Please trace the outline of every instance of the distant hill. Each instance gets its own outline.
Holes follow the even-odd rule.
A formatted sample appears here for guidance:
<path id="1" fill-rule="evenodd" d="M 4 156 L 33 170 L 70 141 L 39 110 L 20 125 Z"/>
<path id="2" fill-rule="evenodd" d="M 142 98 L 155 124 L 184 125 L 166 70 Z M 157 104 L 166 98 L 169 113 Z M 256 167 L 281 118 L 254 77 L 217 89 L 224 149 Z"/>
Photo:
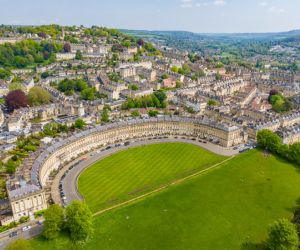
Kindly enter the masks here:
<path id="1" fill-rule="evenodd" d="M 290 38 L 295 39 L 299 39 L 300 35 L 300 30 L 295 30 L 284 32 L 257 33 L 196 33 L 185 31 L 163 31 L 133 30 L 120 30 L 123 32 L 131 35 L 149 37 L 149 36 L 158 37 L 174 37 L 178 39 L 203 39 L 212 38 L 218 40 L 275 40 L 288 39 Z"/>

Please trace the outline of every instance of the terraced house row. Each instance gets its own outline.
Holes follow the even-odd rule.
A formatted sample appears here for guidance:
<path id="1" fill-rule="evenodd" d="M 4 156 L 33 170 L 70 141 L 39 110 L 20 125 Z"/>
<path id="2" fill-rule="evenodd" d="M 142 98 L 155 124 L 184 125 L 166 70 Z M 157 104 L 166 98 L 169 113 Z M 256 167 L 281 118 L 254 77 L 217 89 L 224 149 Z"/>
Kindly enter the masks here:
<path id="1" fill-rule="evenodd" d="M 60 168 L 83 153 L 99 147 L 112 144 L 118 142 L 138 138 L 146 139 L 150 137 L 161 136 L 182 136 L 197 139 L 204 139 L 209 140 L 223 147 L 230 147 L 241 143 L 247 141 L 247 134 L 244 133 L 242 127 L 230 125 L 220 124 L 207 119 L 182 118 L 176 117 L 160 117 L 158 118 L 138 119 L 113 123 L 102 126 L 100 125 L 92 129 L 81 132 L 65 140 L 59 142 L 45 149 L 39 157 L 34 161 L 31 171 L 31 183 L 13 187 L 9 192 L 9 196 L 13 202 L 13 218 L 16 220 L 23 216 L 31 216 L 41 208 L 45 209 L 46 203 L 45 194 L 44 190 L 48 188 L 47 183 L 51 172 Z M 42 194 L 43 199 L 39 199 L 43 203 L 27 202 L 23 202 L 24 198 L 30 200 L 37 195 Z M 22 206 L 19 205 L 22 200 Z"/>

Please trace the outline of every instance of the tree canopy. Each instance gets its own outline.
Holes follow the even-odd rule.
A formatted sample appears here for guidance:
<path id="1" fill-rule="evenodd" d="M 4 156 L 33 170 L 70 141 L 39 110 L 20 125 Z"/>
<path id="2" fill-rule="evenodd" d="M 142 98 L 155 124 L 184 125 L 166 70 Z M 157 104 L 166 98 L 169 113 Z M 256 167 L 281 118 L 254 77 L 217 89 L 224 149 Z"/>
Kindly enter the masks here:
<path id="1" fill-rule="evenodd" d="M 86 81 L 82 79 L 65 79 L 60 82 L 59 82 L 58 86 L 58 90 L 59 90 L 69 96 L 70 95 L 74 94 L 75 90 L 77 92 L 82 92 L 83 90 L 88 88 L 88 85 Z"/>
<path id="2" fill-rule="evenodd" d="M 31 106 L 35 106 L 43 104 L 49 103 L 51 99 L 51 97 L 50 93 L 46 90 L 38 86 L 35 86 L 30 89 L 28 94 L 27 96 L 29 103 Z"/>
<path id="3" fill-rule="evenodd" d="M 295 225 L 286 219 L 280 219 L 276 221 L 275 221 L 273 225 L 272 224 L 269 230 L 269 235 L 266 244 L 269 250 L 297 250 L 299 245 L 299 241 L 297 231 Z"/>
<path id="4" fill-rule="evenodd" d="M 46 239 L 53 239 L 58 237 L 60 231 L 61 231 L 64 221 L 64 212 L 62 208 L 58 205 L 57 204 L 53 204 L 45 211 L 44 216 L 45 220 L 44 224 L 43 235 Z"/>
<path id="5" fill-rule="evenodd" d="M 48 64 L 55 61 L 55 53 L 60 51 L 62 49 L 62 45 L 50 42 L 43 41 L 39 43 L 32 40 L 25 40 L 15 44 L 11 44 L 7 43 L 0 45 L 0 65 L 3 65 L 5 67 L 9 67 L 24 68 L 29 66 L 33 66 L 37 64 Z"/>
<path id="6" fill-rule="evenodd" d="M 82 129 L 85 125 L 86 127 L 86 124 L 84 120 L 80 118 L 76 120 L 74 124 L 75 128 L 80 129 Z"/>
<path id="7" fill-rule="evenodd" d="M 69 230 L 72 241 L 77 242 L 84 242 L 92 235 L 93 231 L 93 223 L 92 214 L 90 210 L 86 204 L 82 202 L 75 200 L 66 208 L 66 226 Z"/>
<path id="8" fill-rule="evenodd" d="M 26 107 L 28 104 L 28 100 L 25 94 L 22 90 L 13 90 L 12 92 L 11 90 L 5 98 L 5 103 L 8 109 L 8 110 L 12 111 L 19 108 L 24 107 Z"/>

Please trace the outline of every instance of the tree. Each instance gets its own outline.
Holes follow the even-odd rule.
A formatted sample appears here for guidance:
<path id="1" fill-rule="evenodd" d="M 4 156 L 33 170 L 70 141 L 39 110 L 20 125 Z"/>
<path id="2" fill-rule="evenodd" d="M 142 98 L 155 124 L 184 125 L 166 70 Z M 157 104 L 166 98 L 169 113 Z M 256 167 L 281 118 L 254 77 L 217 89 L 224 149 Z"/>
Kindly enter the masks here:
<path id="1" fill-rule="evenodd" d="M 177 73 L 178 73 L 178 69 L 179 70 L 177 66 L 172 66 L 171 69 L 172 72 Z"/>
<path id="2" fill-rule="evenodd" d="M 38 86 L 33 86 L 29 91 L 28 96 L 27 94 L 28 101 L 31 106 L 35 106 L 48 103 L 50 102 L 51 97 L 50 93 L 46 90 Z"/>
<path id="3" fill-rule="evenodd" d="M 66 228 L 69 230 L 72 241 L 77 242 L 84 242 L 90 237 L 93 232 L 93 225 L 92 214 L 89 208 L 85 203 L 75 200 L 66 208 Z"/>
<path id="4" fill-rule="evenodd" d="M 158 111 L 156 110 L 149 110 L 148 113 L 149 116 L 152 117 L 156 117 L 158 115 Z"/>
<path id="5" fill-rule="evenodd" d="M 82 54 L 80 50 L 77 50 L 76 52 L 75 59 L 78 60 L 82 60 Z"/>
<path id="6" fill-rule="evenodd" d="M 139 117 L 140 115 L 140 113 L 136 110 L 134 110 L 131 114 L 132 117 Z"/>
<path id="7" fill-rule="evenodd" d="M 181 88 L 182 86 L 182 82 L 181 82 L 177 80 L 176 83 L 176 88 Z"/>
<path id="8" fill-rule="evenodd" d="M 62 208 L 58 205 L 56 204 L 52 204 L 54 205 L 50 205 L 48 209 L 45 211 L 44 216 L 45 220 L 44 224 L 43 235 L 46 239 L 53 239 L 58 237 L 60 231 L 61 231 L 64 221 L 64 212 Z"/>
<path id="9" fill-rule="evenodd" d="M 43 72 L 41 75 L 41 78 L 45 79 L 45 78 L 49 77 L 50 73 L 49 75 L 49 72 L 45 71 L 47 72 Z"/>
<path id="10" fill-rule="evenodd" d="M 299 164 L 300 164 L 300 143 L 298 142 L 299 143 L 295 143 L 290 146 L 289 151 L 289 158 L 295 162 Z"/>
<path id="11" fill-rule="evenodd" d="M 268 98 L 270 102 L 270 100 L 271 96 L 275 95 L 279 95 L 280 94 L 278 90 L 274 89 L 272 89 L 269 94 L 269 98 Z"/>
<path id="12" fill-rule="evenodd" d="M 13 90 L 15 91 L 10 91 L 6 97 L 5 98 L 5 103 L 9 111 L 13 111 L 14 110 L 22 107 L 26 107 L 28 104 L 28 100 L 25 94 L 22 90 Z"/>
<path id="13" fill-rule="evenodd" d="M 141 39 L 138 39 L 137 43 L 139 46 L 143 46 L 144 44 L 144 40 L 140 38 Z"/>
<path id="14" fill-rule="evenodd" d="M 109 122 L 109 117 L 108 110 L 105 108 L 104 108 L 101 115 L 101 121 L 104 122 Z"/>
<path id="15" fill-rule="evenodd" d="M 215 77 L 217 81 L 222 80 L 222 77 L 218 71 Z"/>
<path id="16" fill-rule="evenodd" d="M 70 43 L 65 43 L 63 47 L 64 52 L 66 53 L 70 53 L 71 51 L 71 47 Z"/>
<path id="17" fill-rule="evenodd" d="M 79 92 L 83 91 L 83 90 L 88 88 L 88 85 L 86 81 L 82 79 L 75 79 L 77 80 L 73 80 L 73 83 L 74 87 L 73 85 L 74 90 Z"/>
<path id="18" fill-rule="evenodd" d="M 273 105 L 277 104 L 276 103 L 276 102 L 281 101 L 283 101 L 283 99 L 281 95 L 279 94 L 275 95 L 271 95 L 269 99 L 269 102 Z"/>
<path id="19" fill-rule="evenodd" d="M 158 92 L 154 92 L 155 97 L 156 96 L 160 103 L 160 107 L 162 108 L 166 107 L 166 105 L 165 101 L 167 98 L 166 93 L 163 91 L 156 91 Z"/>
<path id="20" fill-rule="evenodd" d="M 298 71 L 299 69 L 299 67 L 297 63 L 295 62 L 293 62 L 289 67 L 290 70 L 294 73 Z"/>
<path id="21" fill-rule="evenodd" d="M 139 86 L 135 84 L 131 84 L 130 86 L 129 84 L 129 88 L 134 91 L 139 90 Z"/>
<path id="22" fill-rule="evenodd" d="M 84 120 L 80 118 L 76 120 L 74 124 L 75 128 L 80 129 L 82 129 L 85 125 L 86 127 L 86 124 Z"/>
<path id="23" fill-rule="evenodd" d="M 88 88 L 84 89 L 81 93 L 80 98 L 84 100 L 91 100 L 91 101 L 96 99 L 95 93 L 95 89 L 93 88 Z"/>
<path id="24" fill-rule="evenodd" d="M 2 68 L 0 68 L 0 79 L 5 79 L 9 77 L 11 75 L 10 72 Z"/>
<path id="25" fill-rule="evenodd" d="M 212 99 L 211 98 L 208 102 L 208 106 L 216 106 L 217 104 L 216 100 Z"/>
<path id="26" fill-rule="evenodd" d="M 14 174 L 16 171 L 17 165 L 18 167 L 18 162 L 15 161 L 11 159 L 10 158 L 6 164 L 6 170 L 8 174 Z"/>
<path id="27" fill-rule="evenodd" d="M 189 74 L 190 72 L 190 68 L 188 64 L 186 62 L 184 65 L 183 63 L 182 69 L 184 74 Z"/>
<path id="28" fill-rule="evenodd" d="M 11 242 L 5 249 L 6 250 L 27 250 L 31 249 L 29 241 L 22 238 L 16 240 Z"/>
<path id="29" fill-rule="evenodd" d="M 45 39 L 46 38 L 46 34 L 44 32 L 40 32 L 39 31 L 38 36 Z"/>
<path id="30" fill-rule="evenodd" d="M 273 152 L 277 153 L 281 144 L 281 139 L 278 135 L 267 129 L 263 129 L 257 133 L 257 141 L 259 146 L 263 148 L 271 150 Z"/>
<path id="31" fill-rule="evenodd" d="M 24 86 L 19 82 L 13 82 L 9 84 L 9 91 L 18 90 L 23 90 L 24 88 Z"/>
<path id="32" fill-rule="evenodd" d="M 271 250 L 297 250 L 299 245 L 299 241 L 297 231 L 295 225 L 286 219 L 280 219 L 276 221 L 275 221 L 273 225 L 272 224 L 269 230 L 269 235 L 266 243 L 267 247 Z"/>

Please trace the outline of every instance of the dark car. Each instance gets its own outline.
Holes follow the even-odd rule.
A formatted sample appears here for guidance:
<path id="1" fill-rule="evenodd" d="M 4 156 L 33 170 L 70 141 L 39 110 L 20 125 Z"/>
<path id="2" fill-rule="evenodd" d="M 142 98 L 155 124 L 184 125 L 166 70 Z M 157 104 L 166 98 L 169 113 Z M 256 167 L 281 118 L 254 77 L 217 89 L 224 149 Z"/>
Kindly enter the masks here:
<path id="1" fill-rule="evenodd" d="M 12 232 L 9 234 L 10 239 L 11 238 L 14 237 L 18 235 L 18 232 L 16 231 Z"/>

